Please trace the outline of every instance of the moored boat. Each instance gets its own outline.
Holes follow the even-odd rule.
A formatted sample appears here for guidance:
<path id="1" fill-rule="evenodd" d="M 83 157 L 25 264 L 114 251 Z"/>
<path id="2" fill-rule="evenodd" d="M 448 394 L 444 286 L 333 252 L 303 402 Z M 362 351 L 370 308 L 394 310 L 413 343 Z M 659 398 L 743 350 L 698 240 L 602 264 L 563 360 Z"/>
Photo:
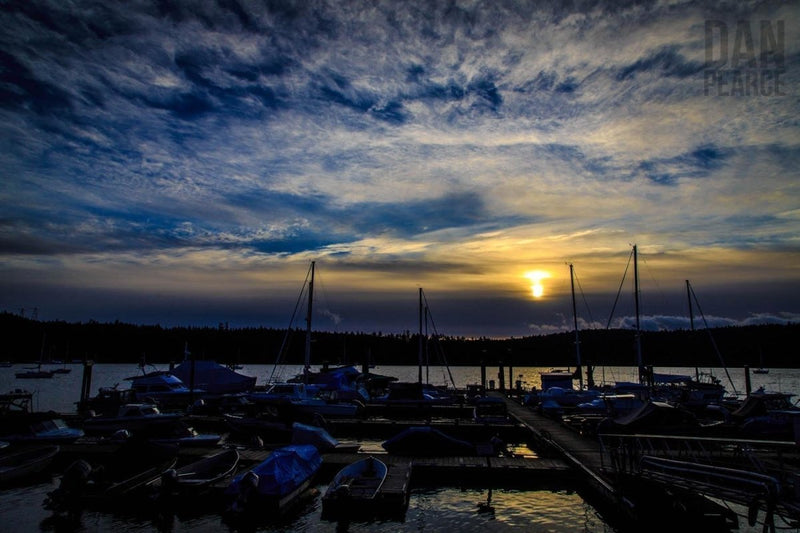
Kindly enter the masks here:
<path id="1" fill-rule="evenodd" d="M 506 424 L 511 422 L 508 413 L 507 403 L 501 398 L 491 396 L 482 398 L 476 400 L 473 412 L 473 418 L 476 423 L 487 424 Z"/>
<path id="2" fill-rule="evenodd" d="M 39 413 L 27 415 L 12 421 L 7 421 L 2 430 L 2 440 L 13 443 L 36 444 L 64 444 L 73 442 L 84 435 L 84 431 L 78 428 L 71 427 L 62 419 Z"/>
<path id="3" fill-rule="evenodd" d="M 192 404 L 195 396 L 199 397 L 205 394 L 206 390 L 198 389 L 190 389 L 179 378 L 167 371 L 153 371 L 142 375 L 129 377 L 124 379 L 131 381 L 131 387 L 134 391 L 137 401 L 143 402 L 156 403 L 161 407 L 166 409 L 173 408 L 183 409 Z"/>
<path id="4" fill-rule="evenodd" d="M 42 472 L 50 465 L 60 449 L 58 445 L 50 445 L 41 447 L 33 448 L 7 454 L 0 456 L 0 483 L 5 484 L 22 480 L 26 477 Z"/>
<path id="5" fill-rule="evenodd" d="M 36 368 L 28 368 L 23 372 L 19 372 L 15 373 L 16 379 L 48 379 L 53 377 L 54 372 L 49 370 L 43 370 L 39 364 Z"/>
<path id="6" fill-rule="evenodd" d="M 195 388 L 200 389 L 211 395 L 240 393 L 252 391 L 256 383 L 256 377 L 246 376 L 213 361 L 197 361 L 185 360 L 169 372 L 186 384 L 192 384 L 192 379 Z"/>
<path id="7" fill-rule="evenodd" d="M 240 456 L 236 449 L 232 448 L 188 464 L 176 469 L 169 469 L 163 472 L 160 477 L 150 482 L 147 486 L 156 493 L 159 498 L 194 496 L 208 489 L 214 484 L 233 474 L 239 462 Z"/>
<path id="8" fill-rule="evenodd" d="M 154 404 L 135 403 L 122 406 L 115 416 L 105 416 L 91 417 L 84 420 L 83 427 L 87 433 L 96 434 L 111 434 L 120 430 L 126 430 L 133 433 L 149 435 L 162 434 L 164 430 L 174 428 L 183 416 L 177 413 L 162 413 Z"/>
<path id="9" fill-rule="evenodd" d="M 351 463 L 340 470 L 332 480 L 322 498 L 322 515 L 324 519 L 355 518 L 369 516 L 375 513 L 379 493 L 388 472 L 386 464 L 373 456 Z"/>
<path id="10" fill-rule="evenodd" d="M 261 463 L 246 472 L 236 476 L 226 490 L 226 495 L 232 500 L 228 510 L 235 515 L 257 518 L 268 513 L 282 513 L 289 509 L 300 497 L 303 492 L 310 487 L 312 481 L 322 464 L 322 458 L 317 448 L 311 445 L 290 445 L 275 450 Z"/>
<path id="11" fill-rule="evenodd" d="M 158 478 L 163 472 L 176 466 L 177 448 L 139 444 L 126 443 L 105 463 L 91 463 L 83 459 L 76 460 L 65 470 L 56 489 L 48 493 L 44 503 L 44 507 L 58 514 L 63 513 L 76 514 L 85 506 L 100 505 L 104 507 L 127 506 L 140 503 L 139 499 L 127 497 Z"/>

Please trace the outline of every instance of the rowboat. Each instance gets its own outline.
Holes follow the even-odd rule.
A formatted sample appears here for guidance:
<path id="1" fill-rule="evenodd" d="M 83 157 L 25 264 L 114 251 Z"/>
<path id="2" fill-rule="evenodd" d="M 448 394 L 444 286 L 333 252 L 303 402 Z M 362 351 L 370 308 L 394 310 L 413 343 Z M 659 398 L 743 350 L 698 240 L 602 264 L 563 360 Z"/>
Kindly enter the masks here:
<path id="1" fill-rule="evenodd" d="M 60 449 L 58 445 L 50 445 L 8 454 L 0 457 L 0 483 L 7 483 L 19 481 L 28 476 L 41 472 L 49 466 Z"/>
<path id="2" fill-rule="evenodd" d="M 196 461 L 176 469 L 169 469 L 162 473 L 161 476 L 148 484 L 149 488 L 161 497 L 196 495 L 208 489 L 214 484 L 226 478 L 234 472 L 239 462 L 240 457 L 237 449 L 229 449 Z"/>
<path id="3" fill-rule="evenodd" d="M 379 493 L 387 474 L 387 467 L 385 463 L 371 456 L 364 459 L 351 463 L 340 470 L 333 479 L 322 498 L 322 515 L 324 519 L 356 518 L 370 515 L 376 513 Z"/>

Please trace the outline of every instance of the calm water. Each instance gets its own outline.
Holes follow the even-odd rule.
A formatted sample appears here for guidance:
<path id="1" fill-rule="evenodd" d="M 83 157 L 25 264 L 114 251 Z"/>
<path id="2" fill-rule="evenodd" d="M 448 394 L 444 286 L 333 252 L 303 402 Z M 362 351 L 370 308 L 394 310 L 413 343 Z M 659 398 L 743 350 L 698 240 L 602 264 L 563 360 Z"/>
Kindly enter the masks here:
<path id="1" fill-rule="evenodd" d="M 505 490 L 495 487 L 490 497 L 494 513 L 479 512 L 479 504 L 487 502 L 490 488 L 465 488 L 444 486 L 435 488 L 416 488 L 412 493 L 408 511 L 403 522 L 352 523 L 346 526 L 321 520 L 320 497 L 313 499 L 281 522 L 264 525 L 259 531 L 300 531 L 304 532 L 349 531 L 476 531 L 615 532 L 579 494 L 561 488 L 550 490 Z M 65 528 L 48 520 L 50 513 L 40 506 L 47 492 L 57 487 L 58 478 L 30 486 L 0 491 L 0 531 L 61 531 Z M 34 409 L 72 412 L 80 392 L 82 369 L 81 365 L 71 365 L 72 372 L 44 380 L 17 380 L 13 374 L 24 366 L 16 365 L 11 368 L 0 368 L 0 392 L 23 387 L 34 392 Z M 231 531 L 216 513 L 189 518 L 176 518 L 170 523 L 155 523 L 151 520 L 88 510 L 83 516 L 77 531 L 151 532 L 156 531 Z M 752 375 L 753 389 L 762 386 L 769 390 L 800 393 L 800 369 L 771 369 L 768 375 Z M 132 365 L 96 365 L 93 370 L 91 394 L 95 394 L 100 386 L 127 385 L 123 378 L 137 374 L 138 368 Z M 476 367 L 455 367 L 450 369 L 457 387 L 480 382 L 480 369 Z M 598 382 L 605 374 L 606 381 L 631 381 L 636 379 L 636 369 L 613 367 L 595 372 Z M 395 376 L 402 380 L 414 381 L 417 377 L 418 367 L 383 366 L 372 369 L 376 373 Z M 538 373 L 545 368 L 513 368 L 514 381 L 520 380 L 524 387 L 540 386 Z M 272 365 L 249 365 L 239 372 L 258 377 L 258 384 L 263 384 L 272 370 Z M 446 370 L 432 367 L 427 371 L 428 382 L 443 385 L 448 379 Z M 736 390 L 744 391 L 744 372 L 740 369 L 729 370 Z M 668 373 L 694 374 L 694 368 L 656 369 Z M 487 367 L 487 379 L 499 383 L 497 368 Z M 293 376 L 301 367 L 284 367 L 281 378 Z M 714 373 L 732 390 L 723 370 L 713 369 Z M 761 531 L 747 526 L 746 520 L 740 520 L 740 532 Z M 505 368 L 505 383 L 509 383 L 508 368 Z M 316 487 L 324 493 L 326 484 Z"/>

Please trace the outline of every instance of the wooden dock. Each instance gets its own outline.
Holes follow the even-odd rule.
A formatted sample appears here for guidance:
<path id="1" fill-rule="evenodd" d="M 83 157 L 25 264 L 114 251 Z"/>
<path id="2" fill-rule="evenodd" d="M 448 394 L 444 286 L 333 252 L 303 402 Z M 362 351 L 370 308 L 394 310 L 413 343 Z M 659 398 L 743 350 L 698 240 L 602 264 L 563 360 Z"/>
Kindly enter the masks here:
<path id="1" fill-rule="evenodd" d="M 496 391 L 489 394 L 505 399 L 508 407 L 509 414 L 529 430 L 536 438 L 541 443 L 561 457 L 569 464 L 585 474 L 598 489 L 606 493 L 608 497 L 614 498 L 618 496 L 612 481 L 602 470 L 602 458 L 599 442 L 595 439 L 586 439 L 559 421 L 549 418 L 506 398 Z"/>

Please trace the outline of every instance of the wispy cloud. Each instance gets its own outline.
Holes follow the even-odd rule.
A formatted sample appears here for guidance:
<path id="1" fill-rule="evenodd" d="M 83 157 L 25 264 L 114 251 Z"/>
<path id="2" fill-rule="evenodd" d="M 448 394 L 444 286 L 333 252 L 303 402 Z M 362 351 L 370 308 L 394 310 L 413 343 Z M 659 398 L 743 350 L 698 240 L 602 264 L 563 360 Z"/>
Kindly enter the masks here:
<path id="1" fill-rule="evenodd" d="M 139 291 L 168 291 L 172 280 L 189 292 L 212 264 L 220 286 L 247 286 L 268 270 L 276 286 L 290 286 L 297 263 L 324 257 L 346 291 L 445 283 L 449 294 L 525 294 L 522 271 L 535 267 L 559 271 L 568 258 L 597 274 L 587 279 L 587 289 L 607 292 L 632 241 L 659 253 L 666 272 L 679 281 L 690 274 L 710 284 L 752 282 L 773 277 L 797 288 L 798 272 L 773 262 L 768 271 L 760 258 L 797 259 L 798 148 L 800 137 L 796 116 L 800 43 L 791 31 L 799 13 L 786 3 L 596 3 L 573 7 L 506 1 L 486 4 L 409 2 L 277 2 L 65 4 L 41 0 L 7 5 L 0 15 L 0 99 L 1 170 L 0 269 L 10 285 L 37 271 L 73 286 L 91 286 L 90 279 L 113 279 L 121 264 L 135 264 L 121 284 Z M 784 97 L 716 97 L 704 95 L 705 42 L 704 21 L 786 21 Z M 494 313 L 523 332 L 529 322 L 559 326 L 551 308 L 538 304 L 527 319 Z M 753 301 L 737 303 L 736 317 L 763 308 Z M 20 303 L 0 298 L 0 305 L 16 308 Z"/>

